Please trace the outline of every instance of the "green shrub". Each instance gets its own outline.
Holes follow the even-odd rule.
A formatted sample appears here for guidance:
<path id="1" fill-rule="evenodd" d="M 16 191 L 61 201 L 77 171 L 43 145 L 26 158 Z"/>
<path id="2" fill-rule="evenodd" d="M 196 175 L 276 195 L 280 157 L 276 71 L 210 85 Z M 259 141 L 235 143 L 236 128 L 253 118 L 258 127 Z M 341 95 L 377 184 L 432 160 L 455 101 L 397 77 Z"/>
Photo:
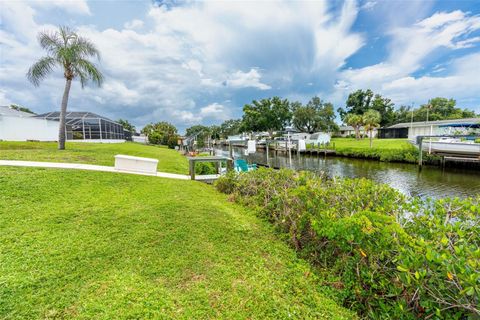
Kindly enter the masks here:
<path id="1" fill-rule="evenodd" d="M 228 171 L 227 173 L 215 181 L 215 186 L 217 190 L 223 193 L 230 194 L 234 192 L 236 181 L 238 174 L 234 171 Z"/>
<path id="2" fill-rule="evenodd" d="M 176 135 L 173 135 L 169 136 L 167 141 L 167 145 L 170 149 L 174 149 L 177 145 L 178 147 L 178 136 Z"/>
<path id="3" fill-rule="evenodd" d="M 156 132 L 153 132 L 148 135 L 148 142 L 151 144 L 161 144 L 162 136 L 160 133 Z"/>
<path id="4" fill-rule="evenodd" d="M 203 175 L 214 174 L 216 173 L 215 165 L 213 163 L 207 162 L 197 162 L 195 165 L 195 173 L 199 175 Z"/>
<path id="5" fill-rule="evenodd" d="M 403 248 L 398 261 L 402 281 L 409 287 L 411 293 L 415 289 L 415 295 L 411 297 L 411 306 L 420 314 L 434 314 L 439 317 L 446 313 L 466 316 L 466 312 L 479 315 L 480 279 L 480 235 L 479 231 L 480 219 L 480 198 L 475 200 L 443 199 L 435 201 L 430 201 L 420 210 L 411 212 L 410 216 L 402 221 L 405 231 L 414 237 L 416 246 Z"/>
<path id="6" fill-rule="evenodd" d="M 478 221 L 480 199 L 426 201 L 408 198 L 386 185 L 378 185 L 367 179 L 331 179 L 309 172 L 297 172 L 290 170 L 261 169 L 238 175 L 230 175 L 220 178 L 216 185 L 220 191 L 232 194 L 235 200 L 257 210 L 258 214 L 272 223 L 282 237 L 292 245 L 301 256 L 311 261 L 329 284 L 338 289 L 338 296 L 345 305 L 359 312 L 362 316 L 380 319 L 388 318 L 401 319 L 432 317 L 451 319 L 472 316 L 478 312 L 479 276 Z M 445 222 L 445 216 L 451 217 Z"/>

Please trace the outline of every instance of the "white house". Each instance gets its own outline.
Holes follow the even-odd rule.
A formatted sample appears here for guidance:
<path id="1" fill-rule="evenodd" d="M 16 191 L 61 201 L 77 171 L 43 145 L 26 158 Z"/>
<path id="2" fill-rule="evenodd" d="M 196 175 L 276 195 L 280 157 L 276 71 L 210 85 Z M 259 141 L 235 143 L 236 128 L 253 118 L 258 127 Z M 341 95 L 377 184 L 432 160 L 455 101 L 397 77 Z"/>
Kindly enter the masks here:
<path id="1" fill-rule="evenodd" d="M 337 135 L 341 137 L 348 137 L 354 135 L 355 135 L 355 129 L 351 126 L 340 126 L 339 129 L 339 131 Z M 365 135 L 365 136 L 369 135 L 369 133 L 365 131 L 364 126 L 360 127 L 359 132 L 361 135 Z M 377 130 L 375 127 L 373 130 L 373 136 L 376 137 L 377 135 Z"/>
<path id="2" fill-rule="evenodd" d="M 8 106 L 0 106 L 0 140 L 9 141 L 25 141 L 29 140 L 42 141 L 54 141 L 58 140 L 58 134 L 59 122 L 50 120 L 35 118 L 33 114 L 16 110 Z"/>
<path id="3" fill-rule="evenodd" d="M 458 133 L 462 134 L 466 134 L 472 128 L 477 128 L 480 123 L 480 118 L 465 118 L 463 119 L 446 120 L 430 121 L 426 121 L 405 123 L 401 123 L 390 126 L 385 129 L 389 131 L 402 129 L 406 131 L 408 129 L 408 139 L 414 140 L 416 136 L 423 135 L 431 135 L 454 134 Z"/>

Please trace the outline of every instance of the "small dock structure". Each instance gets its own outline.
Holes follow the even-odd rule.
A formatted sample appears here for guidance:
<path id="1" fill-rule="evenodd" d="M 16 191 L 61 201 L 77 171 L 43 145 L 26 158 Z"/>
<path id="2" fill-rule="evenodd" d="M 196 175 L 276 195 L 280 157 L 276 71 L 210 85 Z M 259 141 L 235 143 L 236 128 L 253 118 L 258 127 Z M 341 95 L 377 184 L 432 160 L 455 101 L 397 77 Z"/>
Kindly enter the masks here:
<path id="1" fill-rule="evenodd" d="M 233 170 L 233 159 L 229 157 L 223 156 L 200 156 L 196 157 L 187 157 L 189 164 L 189 173 L 191 180 L 195 180 L 209 182 L 216 180 L 220 176 L 222 167 L 221 166 L 222 163 L 225 162 L 227 171 Z M 215 164 L 216 174 L 210 175 L 200 175 L 196 176 L 195 171 L 195 164 L 199 162 L 209 162 Z"/>

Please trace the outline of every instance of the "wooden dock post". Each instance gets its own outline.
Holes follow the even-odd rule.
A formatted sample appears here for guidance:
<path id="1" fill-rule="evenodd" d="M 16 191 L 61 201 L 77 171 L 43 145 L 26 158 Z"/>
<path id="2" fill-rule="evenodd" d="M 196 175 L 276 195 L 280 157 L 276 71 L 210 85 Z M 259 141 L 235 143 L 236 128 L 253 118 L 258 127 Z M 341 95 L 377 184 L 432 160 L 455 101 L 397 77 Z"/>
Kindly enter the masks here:
<path id="1" fill-rule="evenodd" d="M 423 159 L 422 160 L 423 155 L 422 148 L 423 141 L 423 137 L 419 137 L 419 157 L 418 161 L 419 169 L 420 170 L 422 169 Z"/>

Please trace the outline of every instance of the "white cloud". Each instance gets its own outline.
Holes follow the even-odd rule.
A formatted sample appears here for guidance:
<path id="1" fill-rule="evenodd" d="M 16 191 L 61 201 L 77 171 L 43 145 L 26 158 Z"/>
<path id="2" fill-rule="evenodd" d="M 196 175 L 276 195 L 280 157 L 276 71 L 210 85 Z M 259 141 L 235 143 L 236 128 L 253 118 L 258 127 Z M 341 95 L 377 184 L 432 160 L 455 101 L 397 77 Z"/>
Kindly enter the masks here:
<path id="1" fill-rule="evenodd" d="M 250 87 L 257 88 L 261 90 L 267 90 L 272 88 L 268 85 L 260 82 L 261 76 L 258 70 L 252 68 L 247 72 L 237 71 L 226 81 L 226 85 L 230 87 L 237 88 L 245 88 Z"/>
<path id="2" fill-rule="evenodd" d="M 149 122 L 165 120 L 182 127 L 202 122 L 208 124 L 239 115 L 241 99 L 252 99 L 275 91 L 289 97 L 301 96 L 303 92 L 295 92 L 297 85 L 314 91 L 320 83 L 325 92 L 332 90 L 332 100 L 343 103 L 346 93 L 357 88 L 369 88 L 390 94 L 401 101 L 411 99 L 400 95 L 402 89 L 410 96 L 418 90 L 421 97 L 436 87 L 448 92 L 452 92 L 434 77 L 412 77 L 431 53 L 440 48 L 451 50 L 477 45 L 478 37 L 468 36 L 479 27 L 478 17 L 461 12 L 439 13 L 405 28 L 394 27 L 387 32 L 392 39 L 387 60 L 363 68 L 342 70 L 347 60 L 365 44 L 366 36 L 352 31 L 359 10 L 374 5 L 366 3 L 359 9 L 355 1 L 346 1 L 339 12 L 330 9 L 328 2 L 292 2 L 288 1 L 244 2 L 211 2 L 187 2 L 183 6 L 152 7 L 144 18 L 130 20 L 121 28 L 101 29 L 92 24 L 78 26 L 78 32 L 92 40 L 98 47 L 102 55 L 100 66 L 105 75 L 105 83 L 101 89 L 87 87 L 83 92 L 77 82 L 73 85 L 69 105 L 76 110 L 89 110 L 115 118 L 129 118 L 138 128 Z M 26 81 L 25 74 L 31 64 L 43 54 L 36 42 L 36 32 L 55 26 L 38 23 L 46 20 L 48 6 L 57 8 L 74 15 L 91 13 L 87 2 L 79 1 L 69 7 L 67 2 L 35 3 L 34 2 L 2 2 L 2 27 L 0 34 L 2 57 L 0 64 L 0 97 L 2 101 L 19 103 L 40 112 L 58 108 L 65 82 L 59 69 L 39 87 L 35 88 Z M 465 63 L 473 63 L 473 58 L 463 64 L 458 61 L 446 66 L 442 74 L 449 84 L 460 80 L 467 84 L 461 92 L 468 98 L 477 83 L 473 76 L 462 68 Z M 245 92 L 248 87 L 249 97 L 237 96 Z M 72 12 L 68 9 L 76 6 L 78 11 Z"/>
<path id="3" fill-rule="evenodd" d="M 0 90 L 0 106 L 11 105 L 13 102 L 6 97 L 6 91 L 1 89 Z"/>
<path id="4" fill-rule="evenodd" d="M 478 70 L 480 58 L 477 54 L 456 59 L 448 66 L 441 67 L 437 65 L 433 68 L 432 73 L 442 72 L 442 76 L 435 77 L 429 76 L 413 77 L 413 73 L 421 69 L 428 60 L 429 56 L 441 48 L 452 50 L 473 46 L 479 41 L 480 37 L 469 37 L 472 31 L 480 30 L 480 17 L 466 14 L 461 11 L 455 11 L 450 13 L 437 13 L 409 27 L 395 28 L 387 33 L 392 37 L 389 49 L 389 55 L 385 61 L 361 68 L 345 70 L 338 75 L 336 87 L 329 98 L 341 103 L 345 100 L 348 93 L 354 90 L 370 88 L 389 97 L 397 104 L 409 104 L 413 101 L 421 103 L 435 96 L 474 98 L 477 94 L 480 83 L 478 77 L 471 70 Z"/>
<path id="5" fill-rule="evenodd" d="M 128 21 L 122 29 L 99 29 L 93 25 L 79 25 L 77 32 L 94 41 L 103 56 L 99 68 L 105 73 L 105 83 L 101 89 L 87 87 L 83 92 L 77 83 L 71 89 L 70 108 L 95 110 L 113 118 L 128 117 L 139 127 L 150 121 L 170 120 L 181 126 L 198 121 L 213 122 L 233 115 L 233 104 L 223 105 L 207 102 L 230 99 L 241 88 L 263 91 L 276 87 L 293 84 L 292 80 L 304 76 L 312 77 L 333 75 L 363 43 L 361 37 L 350 31 L 358 10 L 355 3 L 348 1 L 338 15 L 330 13 L 326 2 L 279 2 L 195 2 L 180 6 L 152 7 L 143 21 L 139 19 Z M 36 22 L 40 14 L 45 15 L 48 8 L 59 8 L 69 14 L 91 14 L 87 2 L 45 1 L 41 3 L 21 2 L 8 2 L 2 21 L 7 28 L 0 30 L 2 56 L 0 88 L 5 91 L 6 99 L 30 106 L 39 111 L 54 110 L 59 103 L 64 83 L 61 71 L 57 71 L 37 89 L 26 82 L 25 73 L 30 65 L 43 54 L 36 42 L 37 31 L 55 27 Z M 146 19 L 153 29 L 145 29 Z M 303 83 L 316 82 L 307 78 Z M 141 27 L 142 33 L 136 32 Z"/>
<path id="6" fill-rule="evenodd" d="M 363 10 L 370 10 L 374 8 L 377 4 L 377 1 L 368 1 L 362 5 L 361 8 Z"/>
<path id="7" fill-rule="evenodd" d="M 28 4 L 34 7 L 50 9 L 55 8 L 59 8 L 62 10 L 71 14 L 80 14 L 91 15 L 90 9 L 86 1 L 87 0 L 54 0 L 40 1 L 29 1 Z"/>
<path id="8" fill-rule="evenodd" d="M 124 27 L 127 29 L 139 29 L 143 27 L 144 26 L 144 22 L 143 21 L 138 19 L 134 19 L 134 20 L 129 21 L 124 24 Z"/>
<path id="9" fill-rule="evenodd" d="M 228 109 L 224 106 L 218 103 L 213 103 L 211 104 L 201 108 L 200 111 L 200 116 L 203 118 L 208 118 L 217 120 L 221 120 L 221 121 L 229 119 L 231 116 L 229 113 Z"/>

